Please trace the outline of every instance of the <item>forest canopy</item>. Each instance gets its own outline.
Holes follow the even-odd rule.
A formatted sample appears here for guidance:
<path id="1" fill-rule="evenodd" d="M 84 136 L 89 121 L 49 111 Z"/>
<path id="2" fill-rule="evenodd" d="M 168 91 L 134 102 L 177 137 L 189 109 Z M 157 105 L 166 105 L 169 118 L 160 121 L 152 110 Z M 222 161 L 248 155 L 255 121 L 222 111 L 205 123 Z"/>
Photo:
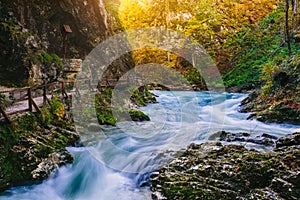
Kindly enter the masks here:
<path id="1" fill-rule="evenodd" d="M 222 74 L 233 68 L 229 61 L 235 53 L 227 44 L 227 41 L 235 35 L 246 28 L 254 26 L 259 21 L 276 9 L 278 5 L 278 0 L 185 0 L 121 0 L 119 8 L 119 18 L 125 30 L 152 27 L 162 27 L 178 31 L 192 38 L 204 47 L 204 48 L 214 59 Z M 156 49 L 147 50 L 143 49 L 132 52 L 136 65 L 140 65 L 152 62 L 163 64 L 176 69 L 186 75 L 188 80 L 193 84 L 199 82 L 199 76 L 191 67 L 188 63 L 178 64 L 178 59 L 177 55 L 172 54 Z"/>

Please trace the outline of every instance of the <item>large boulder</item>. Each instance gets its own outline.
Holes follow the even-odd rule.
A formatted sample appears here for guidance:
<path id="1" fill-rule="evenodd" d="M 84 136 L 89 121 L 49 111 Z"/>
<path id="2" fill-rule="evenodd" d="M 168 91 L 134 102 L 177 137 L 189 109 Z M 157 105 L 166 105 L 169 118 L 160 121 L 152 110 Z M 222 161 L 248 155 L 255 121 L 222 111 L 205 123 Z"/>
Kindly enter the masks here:
<path id="1" fill-rule="evenodd" d="M 151 179 L 153 195 L 153 199 L 292 199 L 300 199 L 300 175 L 299 171 L 300 163 L 300 153 L 299 132 L 279 139 L 275 143 L 282 148 L 277 148 L 273 151 L 265 153 L 261 153 L 254 150 L 247 150 L 244 146 L 231 144 L 227 145 L 217 142 L 198 144 L 191 144 L 181 155 L 174 159 L 151 175 Z M 226 138 L 229 138 L 227 133 Z"/>

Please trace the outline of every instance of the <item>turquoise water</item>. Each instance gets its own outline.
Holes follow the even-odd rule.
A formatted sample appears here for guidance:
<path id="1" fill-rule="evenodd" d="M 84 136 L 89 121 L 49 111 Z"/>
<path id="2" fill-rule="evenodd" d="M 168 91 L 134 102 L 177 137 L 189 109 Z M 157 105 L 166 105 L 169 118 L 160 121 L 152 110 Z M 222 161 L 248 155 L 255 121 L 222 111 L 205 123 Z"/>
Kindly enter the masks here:
<path id="1" fill-rule="evenodd" d="M 284 124 L 267 124 L 252 120 L 246 120 L 250 113 L 238 113 L 240 101 L 245 98 L 245 94 L 212 93 L 208 92 L 154 91 L 158 98 L 158 103 L 139 108 L 150 116 L 151 122 L 126 122 L 118 123 L 116 127 L 102 126 L 102 133 L 94 132 L 87 133 L 92 139 L 87 141 L 85 147 L 67 148 L 74 157 L 73 164 L 62 167 L 47 180 L 39 184 L 12 188 L 1 195 L 0 200 L 86 200 L 138 200 L 151 199 L 151 193 L 147 181 L 149 174 L 172 158 L 177 150 L 184 148 L 192 142 L 200 143 L 207 140 L 210 135 L 220 130 L 227 130 L 233 132 L 248 132 L 253 135 L 266 133 L 280 137 L 300 130 L 300 126 Z M 252 144 L 243 143 L 243 145 L 253 148 Z"/>

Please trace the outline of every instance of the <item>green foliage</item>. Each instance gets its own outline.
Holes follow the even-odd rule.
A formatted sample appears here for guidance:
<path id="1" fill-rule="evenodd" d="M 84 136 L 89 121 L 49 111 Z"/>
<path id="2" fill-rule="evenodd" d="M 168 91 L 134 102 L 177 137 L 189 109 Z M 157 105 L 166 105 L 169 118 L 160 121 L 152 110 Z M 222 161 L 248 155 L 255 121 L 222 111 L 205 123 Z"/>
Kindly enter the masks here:
<path id="1" fill-rule="evenodd" d="M 101 108 L 101 113 L 98 113 L 97 116 L 98 122 L 101 124 L 112 125 L 113 127 L 116 123 L 116 120 L 112 114 L 111 108 L 103 108 L 102 110 Z"/>
<path id="2" fill-rule="evenodd" d="M 276 8 L 277 0 L 261 0 L 245 1 L 235 0 L 231 1 L 227 0 L 223 1 L 213 0 L 204 1 L 168 0 L 156 0 L 150 1 L 144 0 L 138 1 L 122 0 L 120 8 L 120 19 L 126 30 L 127 29 L 150 27 L 164 27 L 173 29 L 181 32 L 191 37 L 203 46 L 208 53 L 214 58 L 217 65 L 222 73 L 226 72 L 236 66 L 237 72 L 230 72 L 225 83 L 230 86 L 237 85 L 244 83 L 246 79 L 250 80 L 250 85 L 255 84 L 260 75 L 258 66 L 266 61 L 266 54 L 260 57 L 260 52 L 251 50 L 252 44 L 260 44 L 256 35 L 252 36 L 253 27 L 260 20 Z M 133 56 L 137 65 L 148 63 L 160 63 L 178 70 L 193 84 L 202 82 L 201 77 L 194 69 L 189 68 L 190 64 L 179 68 L 176 66 L 177 56 L 171 57 L 164 52 L 156 49 L 156 51 L 154 46 L 152 51 L 142 49 L 134 52 Z M 250 53 L 236 62 L 229 62 L 236 58 L 236 54 L 243 56 L 245 51 Z M 250 59 L 250 55 L 252 60 L 257 60 L 256 63 L 246 63 L 243 65 L 241 61 Z M 267 41 L 260 45 L 261 49 L 269 42 Z M 249 66 L 250 64 L 252 69 L 244 69 L 245 66 Z M 260 26 L 267 26 L 267 24 L 263 24 Z M 237 66 L 240 64 L 244 66 Z M 241 75 L 237 74 L 239 71 Z"/>
<path id="3" fill-rule="evenodd" d="M 19 134 L 12 128 L 9 125 L 5 124 L 1 124 L 0 127 L 0 145 L 1 143 L 3 145 L 6 151 L 8 151 L 12 146 L 18 142 L 19 138 Z M 1 148 L 1 145 L 0 146 Z"/>
<path id="4" fill-rule="evenodd" d="M 41 112 L 40 119 L 45 126 L 46 126 L 50 125 L 52 120 L 52 116 L 48 107 L 44 107 L 40 109 Z"/>
<path id="5" fill-rule="evenodd" d="M 112 89 L 110 88 L 105 88 L 99 93 L 95 95 L 95 101 L 96 113 L 99 124 L 103 124 L 114 125 L 116 124 L 116 121 L 113 115 L 110 107 L 112 94 Z"/>
<path id="6" fill-rule="evenodd" d="M 272 86 L 271 82 L 266 80 L 262 80 L 265 74 L 263 72 L 264 67 L 268 68 L 271 65 L 279 65 L 284 60 L 289 58 L 287 47 L 283 45 L 283 33 L 281 27 L 283 27 L 284 19 L 284 11 L 282 8 L 278 8 L 259 23 L 249 28 L 245 28 L 240 32 L 234 35 L 231 39 L 227 41 L 226 45 L 228 49 L 235 54 L 231 60 L 231 64 L 235 67 L 222 76 L 226 87 L 237 87 L 247 89 L 251 89 L 259 87 L 264 81 L 267 83 L 263 89 L 266 93 L 270 92 Z M 292 51 L 296 54 L 300 52 L 300 45 L 297 43 L 292 43 Z"/>
<path id="7" fill-rule="evenodd" d="M 22 32 L 22 30 L 15 20 L 16 19 L 11 18 L 7 18 L 9 19 L 4 21 L 4 20 L 0 18 L 0 31 L 1 29 L 3 30 L 11 35 L 13 39 L 17 41 L 18 43 L 23 44 L 27 41 L 26 40 L 30 34 L 31 33 L 26 32 Z"/>
<path id="8" fill-rule="evenodd" d="M 47 65 L 54 63 L 55 64 L 59 67 L 60 70 L 62 70 L 64 66 L 62 61 L 57 54 L 53 53 L 54 54 L 50 54 L 43 50 L 39 50 L 39 51 L 35 53 L 35 54 L 31 56 L 31 61 L 34 63 L 41 63 Z"/>
<path id="9" fill-rule="evenodd" d="M 54 96 L 50 101 L 51 105 L 50 111 L 53 117 L 53 119 L 55 119 L 59 122 L 63 122 L 65 115 L 65 111 L 64 104 L 63 104 L 58 96 Z"/>
<path id="10" fill-rule="evenodd" d="M 146 106 L 146 103 L 144 97 L 142 93 L 143 91 L 138 90 L 140 89 L 136 89 L 132 88 L 134 89 L 129 89 L 129 90 L 131 94 L 131 100 L 137 104 L 139 106 Z"/>
<path id="11" fill-rule="evenodd" d="M 40 109 L 42 114 L 37 116 L 40 121 L 45 125 L 43 126 L 47 126 L 51 124 L 62 125 L 65 123 L 65 107 L 61 100 L 58 96 L 54 96 L 50 101 L 51 106 L 46 106 Z"/>
<path id="12" fill-rule="evenodd" d="M 17 118 L 13 125 L 13 130 L 17 130 L 16 131 L 21 133 L 22 132 L 29 132 L 35 130 L 38 125 L 39 127 L 39 122 L 37 116 L 35 114 L 31 113 L 28 113 L 23 116 L 18 118 Z"/>
<path id="13" fill-rule="evenodd" d="M 272 62 L 267 62 L 263 67 L 261 80 L 265 81 L 265 85 L 262 88 L 262 96 L 264 96 L 268 95 L 272 92 L 273 86 L 273 77 L 275 73 L 279 71 L 279 67 Z"/>
<path id="14" fill-rule="evenodd" d="M 1 93 L 0 96 L 0 105 L 2 109 L 5 109 L 7 106 L 7 102 L 8 104 L 7 100 L 6 95 Z"/>
<path id="15" fill-rule="evenodd" d="M 200 73 L 196 68 L 192 67 L 188 67 L 186 71 L 183 72 L 185 73 L 183 73 L 185 77 L 190 84 L 195 84 L 199 85 L 197 84 L 204 85 L 203 80 Z"/>

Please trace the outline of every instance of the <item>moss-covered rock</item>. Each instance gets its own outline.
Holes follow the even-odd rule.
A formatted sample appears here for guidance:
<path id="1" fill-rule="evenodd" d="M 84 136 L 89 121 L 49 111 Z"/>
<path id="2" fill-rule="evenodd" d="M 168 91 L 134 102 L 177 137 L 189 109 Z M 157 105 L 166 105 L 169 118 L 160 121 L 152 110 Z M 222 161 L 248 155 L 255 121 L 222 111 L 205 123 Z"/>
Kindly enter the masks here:
<path id="1" fill-rule="evenodd" d="M 133 109 L 129 110 L 129 112 L 130 116 L 133 121 L 150 121 L 150 120 L 149 116 L 148 116 L 141 111 L 139 110 L 131 110 Z"/>
<path id="2" fill-rule="evenodd" d="M 8 187 L 26 184 L 29 183 L 39 182 L 45 179 L 56 169 L 64 164 L 72 162 L 72 156 L 64 148 L 68 146 L 74 146 L 79 139 L 79 135 L 76 131 L 71 118 L 65 118 L 61 119 L 57 118 L 55 110 L 51 110 L 46 113 L 38 114 L 29 113 L 17 116 L 11 119 L 11 125 L 0 121 L 0 192 L 8 188 Z M 58 104 L 57 100 L 52 101 L 52 105 L 56 102 L 57 106 Z M 63 105 L 60 101 L 59 105 Z M 46 114 L 50 116 L 44 116 Z"/>
<path id="3" fill-rule="evenodd" d="M 144 106 L 152 102 L 156 102 L 154 95 L 150 93 L 147 87 L 141 87 L 131 92 L 130 102 L 126 102 L 124 101 L 124 105 L 129 103 L 131 105 L 126 105 L 127 109 L 112 107 L 111 101 L 112 97 L 113 89 L 109 88 L 102 89 L 97 95 L 96 93 L 95 103 L 98 121 L 101 124 L 114 125 L 118 122 L 125 121 L 148 121 L 151 119 L 141 111 L 130 108 L 136 106 Z M 113 112 L 114 109 L 114 114 Z"/>
<path id="4" fill-rule="evenodd" d="M 179 156 L 163 167 L 157 172 L 153 173 L 151 177 L 153 195 L 153 199 L 300 199 L 300 191 L 299 182 L 300 176 L 299 172 L 300 160 L 299 147 L 300 143 L 297 139 L 293 139 L 293 141 L 289 147 L 277 149 L 273 152 L 265 153 L 260 153 L 253 150 L 249 150 L 242 146 L 238 145 L 223 145 L 218 142 L 212 143 L 192 144 Z M 296 133 L 290 137 L 297 138 L 300 133 Z M 284 140 L 282 137 L 278 142 Z"/>
<path id="5" fill-rule="evenodd" d="M 267 69 L 268 73 L 266 76 L 270 77 L 265 81 L 267 81 L 261 91 L 255 91 L 252 93 L 241 103 L 242 107 L 241 112 L 250 112 L 254 113 L 248 118 L 255 118 L 260 121 L 267 122 L 287 123 L 300 124 L 300 89 L 299 85 L 300 79 L 300 70 L 299 66 L 300 60 L 299 56 L 294 56 L 288 60 L 285 60 L 274 70 Z M 267 64 L 268 68 L 269 68 L 273 68 Z"/>

